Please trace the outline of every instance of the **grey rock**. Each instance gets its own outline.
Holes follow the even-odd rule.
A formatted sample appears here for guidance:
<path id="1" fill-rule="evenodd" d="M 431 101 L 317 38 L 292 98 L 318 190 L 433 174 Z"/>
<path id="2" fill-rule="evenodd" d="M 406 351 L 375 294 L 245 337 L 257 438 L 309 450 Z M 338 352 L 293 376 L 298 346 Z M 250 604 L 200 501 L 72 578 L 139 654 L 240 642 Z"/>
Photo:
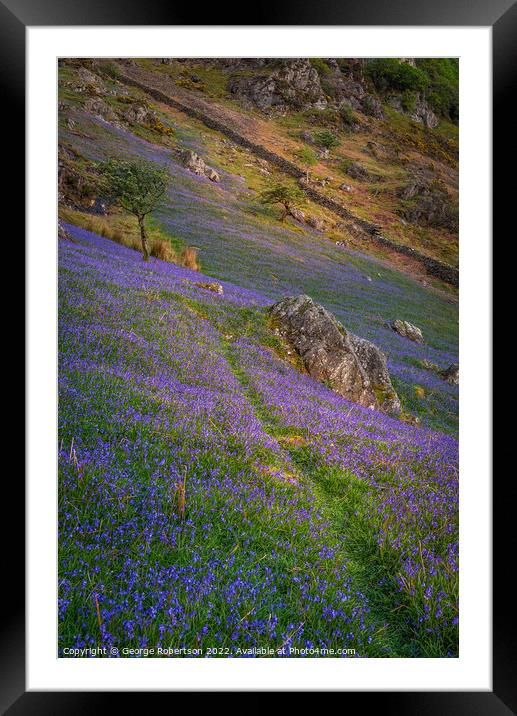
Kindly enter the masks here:
<path id="1" fill-rule="evenodd" d="M 236 75 L 230 78 L 229 89 L 232 94 L 246 98 L 259 108 L 263 110 L 275 107 L 282 109 L 290 107 L 302 108 L 313 107 L 323 108 L 326 103 L 319 76 L 308 59 L 296 58 L 270 62 L 263 65 L 261 74 L 248 76 Z"/>
<path id="2" fill-rule="evenodd" d="M 418 94 L 415 100 L 415 103 L 411 110 L 405 110 L 400 95 L 395 95 L 389 98 L 390 105 L 399 112 L 408 116 L 414 121 L 424 125 L 429 128 L 433 128 L 437 126 L 438 122 L 438 118 L 428 105 L 424 97 Z"/>
<path id="3" fill-rule="evenodd" d="M 112 123 L 117 121 L 117 116 L 111 107 L 103 100 L 99 98 L 90 98 L 85 102 L 84 107 L 85 111 L 99 117 L 107 122 Z"/>
<path id="4" fill-rule="evenodd" d="M 270 310 L 271 325 L 277 333 L 301 359 L 305 368 L 310 376 L 325 383 L 333 390 L 344 397 L 365 407 L 390 412 L 399 412 L 401 408 L 399 400 L 391 383 L 384 354 L 373 344 L 348 332 L 325 307 L 315 303 L 309 296 L 302 295 L 295 297 L 289 297 L 275 304 Z"/>
<path id="5" fill-rule="evenodd" d="M 302 131 L 299 136 L 301 140 L 305 142 L 310 144 L 314 144 L 315 142 L 313 135 L 310 132 L 306 131 Z"/>
<path id="6" fill-rule="evenodd" d="M 412 324 L 404 320 L 396 319 L 389 326 L 397 333 L 403 337 L 418 343 L 424 343 L 423 335 L 420 329 Z"/>
<path id="7" fill-rule="evenodd" d="M 409 182 L 399 189 L 397 193 L 407 204 L 397 212 L 410 223 L 437 228 L 443 228 L 453 233 L 457 233 L 459 226 L 459 215 L 457 206 L 445 188 L 438 183 L 417 176 L 411 178 Z"/>
<path id="8" fill-rule="evenodd" d="M 359 162 L 352 162 L 346 169 L 346 173 L 353 178 L 362 181 L 370 181 L 374 178 L 373 176 L 364 165 Z"/>
<path id="9" fill-rule="evenodd" d="M 366 94 L 361 100 L 360 107 L 362 112 L 366 115 L 373 117 L 377 119 L 384 119 L 384 113 L 383 108 L 381 102 L 377 98 L 370 94 Z"/>
<path id="10" fill-rule="evenodd" d="M 310 226 L 315 229 L 319 231 L 323 231 L 325 226 L 324 221 L 321 219 L 312 215 L 307 215 L 305 218 L 305 222 Z"/>
<path id="11" fill-rule="evenodd" d="M 212 168 L 208 166 L 198 154 L 191 150 L 186 150 L 181 153 L 180 157 L 183 164 L 187 169 L 197 175 L 206 177 L 214 182 L 220 182 L 220 175 Z"/>
<path id="12" fill-rule="evenodd" d="M 289 212 L 292 217 L 296 220 L 302 223 L 304 223 L 306 219 L 304 212 L 296 207 L 292 207 Z"/>
<path id="13" fill-rule="evenodd" d="M 156 117 L 155 113 L 145 106 L 139 103 L 135 103 L 126 108 L 123 113 L 123 117 L 128 123 L 133 125 L 144 124 L 152 122 Z"/>
<path id="14" fill-rule="evenodd" d="M 105 85 L 102 79 L 97 75 L 84 67 L 80 67 L 77 72 L 78 83 L 76 87 L 76 91 L 98 94 L 102 94 L 105 89 Z"/>
<path id="15" fill-rule="evenodd" d="M 429 107 L 425 98 L 419 95 L 416 101 L 415 107 L 410 116 L 415 121 L 423 123 L 427 127 L 433 129 L 438 125 L 438 118 L 434 112 Z"/>

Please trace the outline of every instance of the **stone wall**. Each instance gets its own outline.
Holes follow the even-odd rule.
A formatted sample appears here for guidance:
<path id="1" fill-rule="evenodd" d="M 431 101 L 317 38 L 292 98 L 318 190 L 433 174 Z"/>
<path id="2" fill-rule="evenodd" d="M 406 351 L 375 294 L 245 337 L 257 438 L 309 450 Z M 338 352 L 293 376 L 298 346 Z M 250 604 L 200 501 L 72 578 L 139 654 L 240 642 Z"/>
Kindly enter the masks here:
<path id="1" fill-rule="evenodd" d="M 199 110 L 182 103 L 161 91 L 149 86 L 119 72 L 118 78 L 125 83 L 141 89 L 158 101 L 168 105 L 202 122 L 208 127 L 217 131 L 229 138 L 236 144 L 249 150 L 258 157 L 264 159 L 278 167 L 285 173 L 298 179 L 305 177 L 305 171 L 292 162 L 260 145 L 253 142 L 219 120 Z M 459 287 L 459 270 L 445 263 L 427 256 L 410 247 L 395 242 L 381 235 L 379 227 L 372 223 L 357 217 L 342 205 L 310 186 L 302 185 L 304 191 L 308 197 L 316 203 L 328 209 L 337 215 L 358 225 L 380 245 L 388 248 L 393 251 L 417 260 L 425 267 L 427 273 L 440 279 L 456 287 Z"/>

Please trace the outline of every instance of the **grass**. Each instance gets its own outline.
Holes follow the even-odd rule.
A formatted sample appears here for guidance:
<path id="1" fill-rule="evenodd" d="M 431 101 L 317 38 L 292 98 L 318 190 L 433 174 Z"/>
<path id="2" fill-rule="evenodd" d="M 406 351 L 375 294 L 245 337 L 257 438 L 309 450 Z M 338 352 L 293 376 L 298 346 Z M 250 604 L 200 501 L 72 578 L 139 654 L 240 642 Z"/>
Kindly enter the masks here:
<path id="1" fill-rule="evenodd" d="M 421 657 L 430 658 L 457 654 L 457 632 L 453 625 L 444 630 L 441 623 L 431 615 L 422 625 L 422 615 L 425 611 L 427 599 L 424 595 L 426 582 L 420 583 L 416 589 L 400 588 L 400 578 L 402 566 L 401 549 L 393 549 L 389 542 L 380 543 L 379 537 L 384 527 L 385 516 L 376 509 L 375 497 L 367 483 L 354 475 L 351 471 L 329 468 L 313 458 L 307 448 L 301 447 L 291 451 L 294 461 L 314 484 L 322 508 L 329 516 L 335 530 L 340 535 L 344 553 L 349 561 L 349 568 L 360 589 L 366 594 L 379 625 L 376 635 L 382 656 L 394 652 L 401 658 Z M 435 591 L 439 592 L 444 585 L 442 577 L 438 577 Z M 397 474 L 386 474 L 386 480 L 397 481 Z M 457 580 L 453 591 L 457 599 L 458 587 Z M 455 609 L 449 605 L 450 616 L 454 617 Z"/>
<path id="2" fill-rule="evenodd" d="M 64 208 L 61 218 L 111 241 L 72 230 L 74 242 L 60 242 L 59 321 L 60 390 L 59 439 L 59 646 L 96 646 L 218 648 L 217 656 L 230 656 L 234 648 L 350 646 L 361 657 L 451 656 L 457 652 L 457 580 L 453 563 L 456 522 L 453 440 L 443 433 L 457 433 L 457 390 L 420 365 L 424 357 L 444 367 L 457 356 L 457 305 L 366 255 L 340 249 L 327 239 L 259 207 L 253 196 L 278 174 L 262 175 L 249 153 L 227 147 L 216 133 L 160 105 L 160 116 L 174 128 L 174 141 L 193 148 L 223 173 L 221 185 L 214 186 L 188 174 L 167 155 L 167 143 L 148 133 L 149 145 L 78 114 L 75 134 L 60 126 L 66 139 L 92 161 L 113 154 L 147 156 L 171 167 L 170 201 L 149 225 L 155 256 L 145 265 L 131 249 L 140 250 L 136 220 L 117 212 L 104 217 Z M 406 412 L 421 417 L 422 429 L 356 409 L 307 377 L 270 328 L 265 307 L 282 296 L 303 291 L 328 308 L 351 330 L 377 343 L 388 355 L 390 373 Z M 367 217 L 393 209 L 390 192 L 373 196 L 368 185 L 345 199 Z M 367 135 L 351 133 L 331 161 L 317 166 L 318 174 L 334 173 L 345 158 L 369 162 L 361 153 Z M 387 319 L 401 317 L 423 328 L 426 345 L 411 345 L 386 328 Z M 196 286 L 197 257 L 185 254 L 191 244 L 199 245 L 206 279 L 225 282 L 222 297 Z M 306 125 L 290 117 L 271 120 L 269 132 L 279 143 Z M 406 177 L 403 165 L 381 161 L 390 191 Z M 210 89 L 211 74 L 201 75 L 201 89 L 228 104 L 222 83 Z M 175 64 L 155 71 L 188 79 Z M 301 143 L 288 139 L 286 154 Z M 177 265 L 156 260 L 174 255 Z"/>
<path id="3" fill-rule="evenodd" d="M 59 216 L 62 220 L 76 225 L 137 251 L 141 251 L 141 240 L 138 225 L 135 218 L 121 212 L 115 212 L 105 215 L 96 215 L 63 206 L 59 207 Z M 147 216 L 147 230 L 150 255 L 164 261 L 177 264 L 196 271 L 201 270 L 197 255 L 197 248 L 185 246 L 182 241 L 166 233 L 152 216 Z"/>
<path id="4" fill-rule="evenodd" d="M 221 657 L 234 654 L 233 649 L 297 647 L 350 648 L 359 656 L 447 656 L 455 632 L 427 633 L 431 621 L 418 625 L 427 604 L 420 579 L 412 596 L 399 589 L 400 562 L 406 548 L 393 550 L 379 542 L 386 521 L 375 516 L 375 491 L 367 480 L 323 462 L 315 449 L 318 436 L 285 418 L 266 401 L 261 363 L 250 352 L 254 346 L 267 352 L 277 382 L 290 375 L 300 397 L 307 389 L 304 379 L 277 358 L 284 349 L 268 327 L 265 311 L 255 305 L 237 305 L 229 287 L 222 298 L 196 288 L 174 266 L 155 262 L 145 266 L 122 247 L 73 231 L 76 241 L 61 244 L 59 295 L 60 307 L 60 491 L 60 647 L 114 646 L 138 650 L 158 646 L 191 649 L 217 647 Z M 381 473 L 396 496 L 397 468 Z M 389 458 L 393 446 L 389 441 L 376 443 L 380 455 Z M 432 480 L 430 472 L 416 477 L 416 488 Z M 417 452 L 410 454 L 416 470 L 424 467 Z M 442 585 L 449 599 L 455 597 L 449 582 Z M 353 445 L 353 438 L 345 434 L 343 445 Z M 387 532 L 388 545 L 398 534 Z M 443 552 L 448 541 L 434 546 Z"/>

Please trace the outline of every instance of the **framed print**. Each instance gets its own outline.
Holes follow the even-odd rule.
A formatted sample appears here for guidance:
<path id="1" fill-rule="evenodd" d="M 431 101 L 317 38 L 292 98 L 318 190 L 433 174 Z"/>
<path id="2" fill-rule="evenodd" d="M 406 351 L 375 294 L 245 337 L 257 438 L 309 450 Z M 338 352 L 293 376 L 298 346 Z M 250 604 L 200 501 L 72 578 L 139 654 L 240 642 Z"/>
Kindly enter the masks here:
<path id="1" fill-rule="evenodd" d="M 21 592 L 3 634 L 4 709 L 13 714 L 94 711 L 126 692 L 138 700 L 141 692 L 340 691 L 397 713 L 516 713 L 511 605 L 503 581 L 510 554 L 499 529 L 509 523 L 507 485 L 492 487 L 491 364 L 492 169 L 503 150 L 491 140 L 513 137 L 506 105 L 514 82 L 516 11 L 511 3 L 483 7 L 392 5 L 291 11 L 280 7 L 242 24 L 191 25 L 187 16 L 156 5 L 13 3 L 0 3 L 5 95 L 10 106 L 26 111 L 26 143 L 19 126 L 5 128 L 26 150 L 27 339 L 26 613 Z M 13 589 L 23 584 L 22 555 L 12 551 Z M 494 202 L 508 201 L 509 188 L 496 174 Z M 503 140 L 506 164 L 513 149 Z"/>

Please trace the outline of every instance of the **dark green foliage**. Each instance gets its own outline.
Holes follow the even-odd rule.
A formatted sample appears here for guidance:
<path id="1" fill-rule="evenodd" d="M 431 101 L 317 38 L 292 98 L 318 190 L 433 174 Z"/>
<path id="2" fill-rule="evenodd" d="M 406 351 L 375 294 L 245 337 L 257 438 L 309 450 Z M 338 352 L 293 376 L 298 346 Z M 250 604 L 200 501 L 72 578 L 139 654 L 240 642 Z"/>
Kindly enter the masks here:
<path id="1" fill-rule="evenodd" d="M 165 194 L 168 183 L 168 171 L 164 168 L 157 168 L 151 163 L 143 161 L 128 161 L 111 159 L 99 164 L 99 169 L 104 179 L 104 188 L 109 197 L 115 201 L 120 207 L 137 216 L 142 217 L 156 209 L 161 199 Z"/>
<path id="2" fill-rule="evenodd" d="M 294 184 L 285 184 L 277 183 L 260 194 L 260 200 L 262 204 L 270 204 L 268 205 L 280 204 L 285 208 L 281 219 L 283 220 L 292 208 L 299 205 L 305 201 L 305 196 L 302 190 Z"/>
<path id="3" fill-rule="evenodd" d="M 319 75 L 327 75 L 330 73 L 330 69 L 327 63 L 321 58 L 310 58 L 310 63 L 317 71 Z"/>
<path id="4" fill-rule="evenodd" d="M 324 148 L 329 149 L 334 147 L 339 146 L 340 142 L 338 137 L 330 131 L 326 130 L 321 131 L 316 133 L 314 137 L 317 144 Z"/>
<path id="5" fill-rule="evenodd" d="M 169 180 L 169 175 L 166 167 L 156 167 L 153 163 L 142 160 L 130 161 L 110 159 L 99 164 L 98 167 L 103 179 L 105 193 L 116 204 L 136 217 L 139 225 L 141 237 L 143 259 L 147 261 L 149 257 L 149 249 L 145 226 L 145 217 L 157 208 L 166 192 Z"/>
<path id="6" fill-rule="evenodd" d="M 424 58 L 415 60 L 416 66 L 391 58 L 370 60 L 366 67 L 366 72 L 379 92 L 385 94 L 396 92 L 402 93 L 402 102 L 404 109 L 410 112 L 414 105 L 417 93 L 423 93 L 429 105 L 434 112 L 457 123 L 459 114 L 459 64 L 457 58 Z"/>
<path id="7" fill-rule="evenodd" d="M 399 91 L 425 91 L 428 85 L 428 79 L 426 74 L 420 69 L 409 64 L 393 58 L 381 58 L 370 61 L 366 67 L 366 71 L 376 87 L 380 92 Z"/>
<path id="8" fill-rule="evenodd" d="M 428 79 L 428 88 L 426 94 L 429 104 L 436 113 L 447 117 L 457 123 L 459 116 L 459 62 L 457 58 L 424 58 L 416 60 L 417 67 L 425 73 Z"/>

